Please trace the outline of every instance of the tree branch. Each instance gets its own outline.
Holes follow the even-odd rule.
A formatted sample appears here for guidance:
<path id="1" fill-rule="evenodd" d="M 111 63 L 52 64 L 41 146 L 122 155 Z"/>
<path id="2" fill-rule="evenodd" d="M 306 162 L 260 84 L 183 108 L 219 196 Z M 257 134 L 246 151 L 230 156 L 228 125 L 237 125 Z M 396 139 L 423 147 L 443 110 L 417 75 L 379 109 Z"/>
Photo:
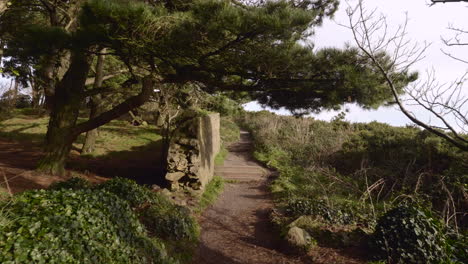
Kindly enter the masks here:
<path id="1" fill-rule="evenodd" d="M 453 112 L 454 110 L 445 106 L 450 106 L 451 99 L 455 96 L 455 106 L 461 99 L 456 89 L 460 82 L 457 82 L 457 85 L 450 94 L 448 98 L 443 98 L 447 91 L 439 89 L 434 91 L 433 80 L 429 80 L 426 89 L 422 89 L 422 94 L 419 94 L 427 101 L 423 102 L 416 96 L 410 94 L 415 102 L 442 121 L 450 133 L 443 132 L 424 122 L 419 119 L 406 108 L 399 96 L 399 92 L 389 71 L 382 63 L 379 58 L 379 54 L 386 54 L 393 51 L 393 53 L 401 53 L 398 55 L 394 55 L 393 65 L 402 65 L 399 67 L 406 70 L 417 61 L 421 60 L 426 49 L 427 45 L 421 49 L 407 49 L 406 47 L 410 42 L 405 40 L 406 30 L 406 26 L 400 27 L 395 34 L 391 38 L 394 45 L 393 50 L 389 50 L 389 46 L 381 46 L 377 44 L 382 42 L 381 38 L 375 43 L 373 34 L 380 28 L 384 27 L 387 28 L 385 17 L 381 16 L 377 21 L 373 20 L 374 10 L 369 16 L 363 5 L 364 0 L 360 0 L 355 8 L 348 8 L 347 12 L 349 20 L 349 27 L 352 31 L 353 37 L 358 47 L 372 62 L 377 68 L 384 78 L 397 104 L 404 115 L 408 117 L 411 121 L 425 129 L 433 134 L 443 138 L 461 150 L 468 151 L 468 141 L 464 137 L 459 135 L 452 125 L 448 121 L 434 106 L 437 101 L 443 99 L 447 102 L 442 107 Z M 455 113 L 458 113 L 466 101 L 461 100 L 462 104 Z M 428 91 L 433 93 L 432 100 L 427 95 Z"/>
<path id="2" fill-rule="evenodd" d="M 102 77 L 102 81 L 104 81 L 110 79 L 119 75 L 120 74 L 128 72 L 128 70 L 121 70 L 116 72 Z M 95 80 L 95 77 L 91 77 L 86 79 L 85 86 L 88 86 L 94 84 Z"/>
<path id="3" fill-rule="evenodd" d="M 79 124 L 74 128 L 73 134 L 77 136 L 82 133 L 92 130 L 101 126 L 117 118 L 131 110 L 142 105 L 149 100 L 154 90 L 155 80 L 150 76 L 148 76 L 143 79 L 141 92 L 137 95 L 129 98 L 120 104 L 116 106 L 110 110 L 105 112 L 94 118 Z"/>

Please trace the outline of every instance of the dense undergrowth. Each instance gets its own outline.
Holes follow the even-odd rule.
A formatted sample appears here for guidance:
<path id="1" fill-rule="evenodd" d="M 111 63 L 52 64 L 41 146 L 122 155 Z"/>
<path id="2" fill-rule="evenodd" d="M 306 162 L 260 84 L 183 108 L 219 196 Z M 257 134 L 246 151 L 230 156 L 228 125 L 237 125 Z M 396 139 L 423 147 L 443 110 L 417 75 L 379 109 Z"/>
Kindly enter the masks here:
<path id="1" fill-rule="evenodd" d="M 68 181 L 55 184 L 47 190 L 28 191 L 1 201 L 0 263 L 183 263 L 189 261 L 199 234 L 198 225 L 187 209 L 173 204 L 164 197 L 128 179 L 116 178 L 96 186 L 92 186 L 83 179 L 74 178 Z"/>
<path id="2" fill-rule="evenodd" d="M 338 118 L 331 122 L 318 121 L 310 118 L 299 118 L 279 116 L 264 111 L 255 113 L 246 113 L 240 122 L 253 134 L 256 146 L 255 157 L 280 173 L 270 187 L 282 216 L 273 219 L 282 228 L 289 228 L 294 221 L 304 215 L 312 217 L 303 227 L 312 233 L 321 234 L 318 239 L 323 239 L 324 235 L 316 230 L 327 228 L 364 231 L 365 237 L 364 246 L 373 249 L 369 257 L 386 260 L 390 263 L 467 263 L 466 239 L 468 202 L 468 153 L 460 151 L 433 135 L 414 127 L 394 127 L 381 123 L 351 124 Z M 396 211 L 401 213 L 395 218 Z M 411 243 L 411 247 L 403 243 Z"/>

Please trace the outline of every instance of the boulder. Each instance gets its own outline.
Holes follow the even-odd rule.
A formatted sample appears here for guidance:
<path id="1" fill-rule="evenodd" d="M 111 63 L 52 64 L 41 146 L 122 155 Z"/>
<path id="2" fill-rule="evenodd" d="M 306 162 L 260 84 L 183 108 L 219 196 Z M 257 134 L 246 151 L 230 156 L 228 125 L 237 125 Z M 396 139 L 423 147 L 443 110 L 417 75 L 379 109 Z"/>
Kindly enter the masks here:
<path id="1" fill-rule="evenodd" d="M 185 173 L 181 172 L 171 172 L 173 173 L 168 173 L 166 174 L 166 178 L 168 181 L 175 182 L 179 180 L 180 179 L 185 176 Z"/>
<path id="2" fill-rule="evenodd" d="M 295 248 L 303 250 L 309 250 L 311 247 L 316 245 L 316 241 L 312 238 L 308 232 L 298 227 L 294 227 L 290 228 L 287 234 L 286 238 L 289 244 Z"/>

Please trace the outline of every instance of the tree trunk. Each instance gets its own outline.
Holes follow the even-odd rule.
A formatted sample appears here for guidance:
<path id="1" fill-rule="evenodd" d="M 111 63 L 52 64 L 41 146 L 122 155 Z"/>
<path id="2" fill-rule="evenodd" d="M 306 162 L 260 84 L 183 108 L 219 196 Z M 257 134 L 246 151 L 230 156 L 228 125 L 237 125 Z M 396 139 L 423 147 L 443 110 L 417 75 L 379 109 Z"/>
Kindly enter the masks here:
<path id="1" fill-rule="evenodd" d="M 52 108 L 46 138 L 46 144 L 45 148 L 46 156 L 40 162 L 38 168 L 40 171 L 51 174 L 56 174 L 60 175 L 64 173 L 65 162 L 73 143 L 79 134 L 74 133 L 74 128 L 76 124 L 81 104 L 84 98 L 83 95 L 84 85 L 90 67 L 87 56 L 81 53 L 75 53 L 72 58 L 71 65 L 61 81 L 57 86 L 53 97 Z"/>
<path id="2" fill-rule="evenodd" d="M 84 98 L 84 86 L 87 74 L 90 66 L 85 55 L 80 54 L 72 56 L 72 62 L 69 69 L 55 91 L 53 106 L 46 139 L 46 155 L 39 163 L 39 170 L 51 174 L 64 174 L 65 161 L 75 139 L 82 133 L 92 130 L 101 126 L 137 107 L 148 101 L 154 89 L 154 81 L 151 76 L 145 77 L 142 81 L 142 91 L 137 95 L 129 98 L 125 101 L 108 111 L 101 113 L 97 117 L 82 123 L 76 124 L 81 104 Z"/>
<path id="3" fill-rule="evenodd" d="M 81 151 L 81 155 L 89 154 L 93 153 L 95 149 L 95 145 L 98 135 L 98 128 L 97 128 L 87 132 L 86 135 L 84 143 Z M 98 114 L 99 110 L 98 111 L 99 105 L 98 107 L 99 101 L 95 99 L 98 99 L 93 97 L 90 102 L 91 106 L 90 115 L 89 119 L 97 118 Z"/>
<path id="4" fill-rule="evenodd" d="M 98 135 L 98 128 L 91 130 L 86 133 L 85 141 L 81 150 L 81 155 L 90 154 L 95 151 L 95 145 Z M 105 55 L 102 54 L 98 56 L 96 67 L 96 74 L 93 86 L 93 89 L 100 89 L 104 80 L 104 69 Z M 96 95 L 90 98 L 90 120 L 96 118 L 101 112 L 102 98 L 100 95 Z M 105 53 L 107 49 L 103 49 L 100 53 Z"/>

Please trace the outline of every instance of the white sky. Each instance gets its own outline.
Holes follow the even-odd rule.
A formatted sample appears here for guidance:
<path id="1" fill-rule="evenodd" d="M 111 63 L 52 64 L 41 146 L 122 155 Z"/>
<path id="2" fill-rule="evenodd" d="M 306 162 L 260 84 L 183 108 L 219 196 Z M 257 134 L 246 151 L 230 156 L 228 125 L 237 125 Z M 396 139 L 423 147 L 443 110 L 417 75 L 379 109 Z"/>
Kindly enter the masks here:
<path id="1" fill-rule="evenodd" d="M 434 67 L 439 83 L 449 83 L 464 74 L 468 69 L 468 65 L 449 58 L 441 52 L 442 48 L 459 57 L 468 59 L 468 46 L 447 49 L 443 43 L 441 37 L 449 38 L 454 35 L 446 28 L 451 25 L 468 30 L 468 3 L 453 3 L 439 4 L 429 7 L 429 0 L 368 0 L 364 3 L 369 10 L 377 8 L 377 14 L 383 14 L 387 16 L 389 26 L 397 26 L 404 21 L 407 13 L 409 18 L 408 27 L 409 36 L 415 41 L 421 43 L 425 41 L 431 43 L 431 47 L 427 50 L 425 59 L 414 66 L 413 70 L 418 71 L 423 75 L 426 70 Z M 315 43 L 316 48 L 327 47 L 344 47 L 345 43 L 353 44 L 352 36 L 350 30 L 338 24 L 348 24 L 346 13 L 347 2 L 343 0 L 333 20 L 326 20 L 321 28 L 316 29 L 316 34 L 312 41 Z M 365 111 L 354 105 L 348 105 L 349 112 L 346 117 L 347 120 L 355 122 L 369 122 L 374 120 L 400 126 L 411 123 L 396 107 L 382 108 L 375 111 Z M 328 120 L 337 114 L 337 112 L 325 112 L 313 117 Z M 255 103 L 250 103 L 245 107 L 250 110 L 261 110 L 260 106 Z M 431 119 L 426 115 L 417 114 L 426 122 Z M 356 0 L 349 0 L 350 5 L 356 4 Z M 279 112 L 283 115 L 288 113 L 284 111 Z M 414 109 L 414 113 L 418 113 L 418 109 Z M 468 90 L 467 85 L 464 90 Z"/>

